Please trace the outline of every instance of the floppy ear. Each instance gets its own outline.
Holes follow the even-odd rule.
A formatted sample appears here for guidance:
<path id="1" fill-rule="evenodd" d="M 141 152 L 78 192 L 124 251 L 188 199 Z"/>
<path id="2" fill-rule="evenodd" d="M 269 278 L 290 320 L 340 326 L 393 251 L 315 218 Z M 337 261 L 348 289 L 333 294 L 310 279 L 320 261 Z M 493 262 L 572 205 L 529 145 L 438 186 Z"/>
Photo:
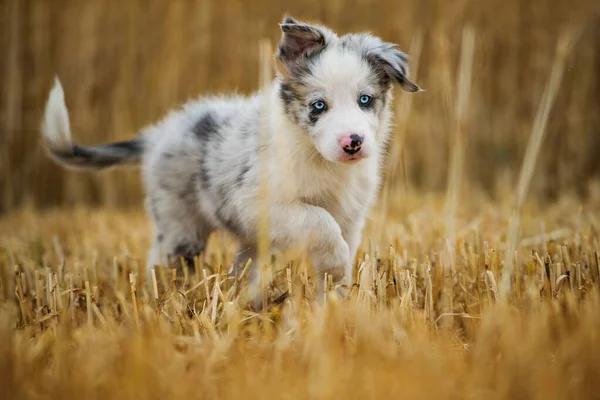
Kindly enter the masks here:
<path id="1" fill-rule="evenodd" d="M 385 43 L 371 50 L 368 55 L 375 63 L 379 65 L 392 81 L 396 82 L 404 91 L 409 92 L 423 91 L 415 83 L 408 79 L 408 56 L 397 48 L 396 44 Z"/>
<path id="2" fill-rule="evenodd" d="M 327 39 L 328 32 L 323 28 L 298 21 L 288 16 L 286 16 L 280 26 L 282 32 L 282 36 L 276 56 L 289 68 L 302 58 L 318 52 L 325 48 Z"/>

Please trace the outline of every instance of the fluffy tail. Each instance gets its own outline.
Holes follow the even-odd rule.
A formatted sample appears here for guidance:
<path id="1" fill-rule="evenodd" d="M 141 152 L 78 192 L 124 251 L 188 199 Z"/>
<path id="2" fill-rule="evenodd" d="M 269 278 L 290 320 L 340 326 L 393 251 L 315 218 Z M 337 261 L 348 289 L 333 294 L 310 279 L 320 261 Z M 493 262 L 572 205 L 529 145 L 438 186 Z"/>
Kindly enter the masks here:
<path id="1" fill-rule="evenodd" d="M 103 169 L 119 165 L 132 164 L 139 164 L 144 150 L 144 142 L 141 137 L 130 141 L 112 143 L 96 146 L 83 146 L 73 143 L 71 138 L 69 118 L 64 99 L 64 92 L 60 82 L 56 77 L 55 84 L 50 93 L 45 112 L 42 127 L 42 133 L 46 149 L 52 158 L 59 163 L 67 167 L 77 169 Z"/>

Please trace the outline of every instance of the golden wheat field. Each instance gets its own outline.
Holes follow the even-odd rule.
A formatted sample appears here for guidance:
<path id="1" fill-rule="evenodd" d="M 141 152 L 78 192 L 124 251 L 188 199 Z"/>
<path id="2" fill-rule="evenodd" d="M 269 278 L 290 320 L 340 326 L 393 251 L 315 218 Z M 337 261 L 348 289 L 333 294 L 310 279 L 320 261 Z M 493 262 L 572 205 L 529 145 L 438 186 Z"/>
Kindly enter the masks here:
<path id="1" fill-rule="evenodd" d="M 142 399 L 185 398 L 214 399 L 315 398 L 322 399 L 453 398 L 538 399 L 597 398 L 600 367 L 599 245 L 600 195 L 595 188 L 593 197 L 587 204 L 566 196 L 553 206 L 526 205 L 527 217 L 523 219 L 523 238 L 515 254 L 511 289 L 501 289 L 510 208 L 487 203 L 481 196 L 460 208 L 456 246 L 443 239 L 444 207 L 437 197 L 410 196 L 388 216 L 382 228 L 371 221 L 355 268 L 355 283 L 349 298 L 341 300 L 332 295 L 319 307 L 315 301 L 314 278 L 302 255 L 289 254 L 267 265 L 276 287 L 289 294 L 286 299 L 269 299 L 269 309 L 257 314 L 243 307 L 244 282 L 227 279 L 227 269 L 236 248 L 226 235 L 213 236 L 205 257 L 194 265 L 197 273 L 176 277 L 169 272 L 158 273 L 155 287 L 141 270 L 149 233 L 143 213 L 82 208 L 41 213 L 25 209 L 0 221 L 2 281 L 0 317 L 0 372 L 4 397 L 14 399 L 79 398 Z M 266 285 L 265 296 L 271 297 L 273 290 Z M 382 247 L 371 245 L 377 237 Z"/>
<path id="2" fill-rule="evenodd" d="M 600 8 L 595 0 L 384 1 L 303 0 L 288 4 L 279 1 L 143 0 L 6 0 L 0 1 L 0 364 L 0 399 L 600 399 L 600 113 Z M 39 143 L 39 123 L 54 74 L 63 81 L 75 139 L 85 145 L 125 139 L 185 100 L 209 92 L 234 91 L 249 93 L 270 79 L 270 58 L 262 49 L 272 49 L 279 37 L 277 24 L 285 13 L 326 24 L 341 32 L 369 30 L 399 44 L 411 57 L 412 78 L 427 91 L 411 96 L 396 92 L 394 136 L 384 166 L 384 186 L 363 234 L 348 298 L 340 299 L 329 281 L 325 298 L 317 299 L 314 272 L 303 251 L 284 253 L 261 267 L 262 312 L 247 306 L 248 279 L 228 276 L 239 247 L 227 233 L 217 232 L 190 269 L 158 268 L 150 278 L 144 271 L 152 227 L 144 212 L 138 171 L 129 170 L 90 174 L 64 171 L 49 161 Z"/>

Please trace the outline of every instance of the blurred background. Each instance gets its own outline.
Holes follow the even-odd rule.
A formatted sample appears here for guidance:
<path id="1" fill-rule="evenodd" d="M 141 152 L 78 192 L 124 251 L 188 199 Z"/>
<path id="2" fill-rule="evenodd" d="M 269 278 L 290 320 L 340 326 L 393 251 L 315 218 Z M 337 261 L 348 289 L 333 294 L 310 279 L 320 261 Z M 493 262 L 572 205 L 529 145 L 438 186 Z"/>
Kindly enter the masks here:
<path id="1" fill-rule="evenodd" d="M 155 122 L 170 109 L 191 98 L 212 92 L 250 93 L 259 87 L 259 40 L 266 37 L 274 46 L 280 35 L 278 24 L 284 14 L 328 25 L 339 33 L 367 30 L 397 44 L 413 57 L 415 80 L 426 92 L 413 95 L 410 115 L 395 130 L 403 145 L 401 156 L 390 161 L 394 177 L 415 190 L 443 192 L 447 187 L 456 86 L 463 28 L 470 25 L 476 33 L 469 106 L 463 126 L 465 142 L 465 183 L 495 198 L 500 188 L 515 184 L 536 112 L 550 74 L 558 40 L 564 30 L 576 28 L 576 39 L 567 58 L 564 77 L 549 120 L 548 129 L 532 184 L 532 195 L 551 201 L 563 191 L 585 196 L 591 181 L 600 174 L 600 17 L 598 0 L 297 0 L 289 3 L 278 0 L 126 0 L 0 0 L 0 214 L 23 206 L 46 207 L 81 204 L 141 208 L 141 187 L 136 169 L 92 173 L 67 172 L 49 161 L 40 146 L 39 128 L 44 105 L 55 74 L 59 75 L 64 87 L 75 140 L 86 145 L 131 138 L 142 126 Z M 406 95 L 397 92 L 397 102 Z"/>

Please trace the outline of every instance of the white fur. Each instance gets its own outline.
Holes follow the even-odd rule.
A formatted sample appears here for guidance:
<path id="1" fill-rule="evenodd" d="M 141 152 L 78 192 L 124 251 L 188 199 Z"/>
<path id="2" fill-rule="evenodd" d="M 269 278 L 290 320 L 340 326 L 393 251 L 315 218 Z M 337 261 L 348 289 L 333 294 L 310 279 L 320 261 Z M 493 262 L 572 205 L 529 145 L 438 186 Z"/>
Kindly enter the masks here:
<path id="1" fill-rule="evenodd" d="M 345 155 L 338 141 L 344 136 L 355 133 L 365 138 L 361 152 L 367 156 L 373 154 L 377 159 L 378 153 L 377 144 L 375 135 L 380 122 L 376 115 L 362 111 L 356 101 L 357 94 L 373 95 L 375 90 L 369 81 L 370 71 L 362 60 L 355 55 L 342 49 L 325 52 L 315 65 L 314 74 L 306 80 L 318 90 L 314 93 L 329 99 L 328 105 L 330 109 L 319 122 L 315 130 L 315 144 L 320 153 L 329 161 L 337 162 Z"/>
<path id="2" fill-rule="evenodd" d="M 53 87 L 49 95 L 44 116 L 42 128 L 43 136 L 47 146 L 54 151 L 61 152 L 67 152 L 71 150 L 72 144 L 68 112 L 65 103 L 63 88 L 57 76 Z"/>

